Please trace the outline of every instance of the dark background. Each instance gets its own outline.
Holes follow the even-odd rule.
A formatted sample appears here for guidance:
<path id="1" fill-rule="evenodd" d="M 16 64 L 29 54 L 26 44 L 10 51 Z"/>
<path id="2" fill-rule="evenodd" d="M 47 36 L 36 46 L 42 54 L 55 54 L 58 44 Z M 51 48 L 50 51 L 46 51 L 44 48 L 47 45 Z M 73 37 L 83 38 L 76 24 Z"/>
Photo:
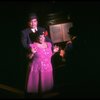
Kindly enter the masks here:
<path id="1" fill-rule="evenodd" d="M 98 92 L 99 91 L 100 79 L 99 57 L 100 48 L 99 44 L 100 24 L 100 2 L 92 1 L 80 1 L 82 2 L 76 1 L 67 1 L 69 2 L 61 1 L 47 1 L 49 2 L 43 1 L 28 1 L 4 1 L 0 2 L 0 83 L 3 84 L 9 85 L 20 89 L 24 89 L 23 74 L 25 74 L 24 70 L 24 66 L 21 66 L 20 47 L 21 49 L 20 38 L 21 30 L 22 30 L 26 27 L 26 23 L 27 15 L 31 12 L 36 12 L 39 18 L 39 23 L 41 26 L 45 26 L 46 16 L 50 13 L 62 12 L 62 11 L 68 14 L 70 14 L 72 20 L 77 31 L 75 31 L 75 32 L 78 37 L 78 47 L 77 52 L 79 52 L 77 56 L 77 62 L 78 64 L 74 66 L 74 70 L 71 74 L 71 76 L 75 76 L 73 78 L 69 75 L 69 78 L 71 78 L 74 80 L 78 80 L 79 84 L 85 84 L 81 86 L 87 86 L 97 89 L 94 91 Z M 66 76 L 66 75 L 67 74 L 63 75 Z M 58 70 L 61 71 L 63 70 Z"/>

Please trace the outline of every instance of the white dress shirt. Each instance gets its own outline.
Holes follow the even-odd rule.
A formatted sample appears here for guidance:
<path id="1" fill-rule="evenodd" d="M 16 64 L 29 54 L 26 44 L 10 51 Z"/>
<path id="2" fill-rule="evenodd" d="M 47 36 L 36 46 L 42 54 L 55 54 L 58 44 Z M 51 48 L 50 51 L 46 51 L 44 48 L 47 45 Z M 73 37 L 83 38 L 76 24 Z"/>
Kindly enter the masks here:
<path id="1" fill-rule="evenodd" d="M 33 28 L 31 29 L 34 34 L 37 30 L 37 28 Z"/>

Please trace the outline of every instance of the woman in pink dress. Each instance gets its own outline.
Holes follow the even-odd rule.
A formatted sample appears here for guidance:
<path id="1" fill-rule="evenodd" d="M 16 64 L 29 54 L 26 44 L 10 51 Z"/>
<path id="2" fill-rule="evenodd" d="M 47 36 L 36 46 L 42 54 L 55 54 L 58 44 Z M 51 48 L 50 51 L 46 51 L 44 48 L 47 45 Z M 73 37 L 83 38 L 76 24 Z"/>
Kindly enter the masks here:
<path id="1" fill-rule="evenodd" d="M 46 42 L 45 39 L 44 35 L 39 35 L 38 33 L 35 37 L 35 42 L 31 44 L 30 45 L 31 50 L 32 54 L 31 57 L 31 61 L 29 65 L 28 77 L 27 84 L 27 92 L 30 93 L 43 93 L 52 89 L 53 87 L 54 82 L 53 81 L 53 70 L 51 62 L 51 58 L 53 54 L 52 52 L 52 48 L 51 50 L 52 46 L 50 42 Z M 59 47 L 54 47 L 54 50 L 53 51 L 56 52 L 59 50 Z"/>

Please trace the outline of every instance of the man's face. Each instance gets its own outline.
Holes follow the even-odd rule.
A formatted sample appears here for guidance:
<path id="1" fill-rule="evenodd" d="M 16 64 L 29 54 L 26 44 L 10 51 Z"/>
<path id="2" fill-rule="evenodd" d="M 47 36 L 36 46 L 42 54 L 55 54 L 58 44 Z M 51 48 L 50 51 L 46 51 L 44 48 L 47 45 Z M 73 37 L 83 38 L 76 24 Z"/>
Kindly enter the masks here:
<path id="1" fill-rule="evenodd" d="M 37 28 L 38 21 L 36 20 L 38 19 L 33 19 L 29 22 L 29 26 L 32 28 Z"/>

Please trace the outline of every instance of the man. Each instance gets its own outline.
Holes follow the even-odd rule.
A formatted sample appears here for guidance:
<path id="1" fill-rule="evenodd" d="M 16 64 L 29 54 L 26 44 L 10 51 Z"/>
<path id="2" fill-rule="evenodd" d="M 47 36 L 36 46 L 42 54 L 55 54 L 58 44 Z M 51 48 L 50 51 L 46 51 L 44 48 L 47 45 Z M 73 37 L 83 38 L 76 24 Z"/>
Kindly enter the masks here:
<path id="1" fill-rule="evenodd" d="M 32 32 L 34 35 L 35 31 L 38 31 L 39 34 L 44 34 L 46 39 L 46 41 L 47 41 L 52 43 L 51 39 L 47 36 L 48 34 L 45 28 L 39 27 L 38 24 L 38 19 L 36 14 L 32 13 L 31 13 L 28 18 L 28 25 L 29 27 L 23 30 L 22 29 L 21 42 L 23 47 L 28 50 L 29 49 L 29 45 L 31 42 L 31 37 L 30 39 Z M 33 35 L 32 34 L 32 36 L 33 36 Z"/>

